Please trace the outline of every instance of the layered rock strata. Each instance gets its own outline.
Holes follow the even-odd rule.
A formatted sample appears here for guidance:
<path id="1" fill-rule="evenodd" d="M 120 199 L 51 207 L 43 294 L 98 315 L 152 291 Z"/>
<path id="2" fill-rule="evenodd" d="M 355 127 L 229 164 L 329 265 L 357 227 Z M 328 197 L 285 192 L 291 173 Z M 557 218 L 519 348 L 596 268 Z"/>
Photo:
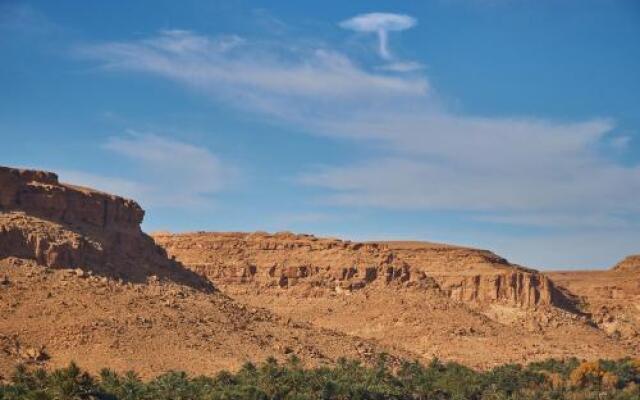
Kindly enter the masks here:
<path id="1" fill-rule="evenodd" d="M 562 295 L 547 277 L 537 272 L 516 266 L 488 251 L 438 244 L 415 242 L 374 242 L 357 243 L 335 239 L 324 239 L 308 235 L 253 233 L 209 233 L 174 234 L 156 233 L 153 238 L 171 255 L 193 270 L 208 277 L 217 284 L 228 287 L 247 285 L 273 289 L 320 288 L 336 291 L 349 291 L 378 286 L 414 287 L 438 290 L 455 300 L 473 304 L 500 303 L 526 308 L 555 304 L 562 301 Z"/>
<path id="2" fill-rule="evenodd" d="M 631 272 L 635 271 L 640 273 L 640 253 L 635 255 L 631 255 L 627 257 L 614 266 L 613 269 L 615 271 L 623 271 Z"/>
<path id="3" fill-rule="evenodd" d="M 209 283 L 192 272 L 181 267 L 175 262 L 167 258 L 165 251 L 156 245 L 152 239 L 141 231 L 140 226 L 145 213 L 135 201 L 81 187 L 60 183 L 56 174 L 48 172 L 0 167 L 0 258 L 15 257 L 34 260 L 40 265 L 57 268 L 79 268 L 90 272 L 133 281 L 143 281 L 152 276 L 175 279 L 210 290 Z"/>

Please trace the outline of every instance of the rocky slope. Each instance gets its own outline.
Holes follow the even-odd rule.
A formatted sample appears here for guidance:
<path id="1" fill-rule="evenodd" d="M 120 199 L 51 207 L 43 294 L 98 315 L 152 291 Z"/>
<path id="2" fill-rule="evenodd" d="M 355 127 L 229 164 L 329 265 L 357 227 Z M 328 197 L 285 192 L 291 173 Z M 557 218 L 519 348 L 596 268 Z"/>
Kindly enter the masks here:
<path id="1" fill-rule="evenodd" d="M 273 314 L 259 306 L 248 307 L 233 300 L 216 290 L 210 281 L 169 258 L 139 226 L 144 214 L 141 208 L 133 201 L 87 189 L 59 183 L 56 174 L 34 171 L 0 168 L 0 378 L 8 374 L 16 363 L 27 362 L 59 367 L 73 360 L 94 372 L 104 367 L 122 370 L 133 369 L 147 377 L 172 369 L 211 374 L 225 368 L 236 368 L 246 361 L 260 361 L 272 355 L 284 359 L 295 354 L 308 364 L 332 363 L 341 355 L 370 362 L 381 352 L 389 352 L 394 360 L 409 357 L 409 353 L 363 339 Z"/>
<path id="2" fill-rule="evenodd" d="M 59 367 L 74 359 L 94 373 L 100 368 L 133 369 L 147 377 L 172 369 L 211 374 L 223 368 L 236 368 L 246 361 L 258 361 L 273 355 L 282 359 L 296 354 L 308 365 L 331 363 L 343 356 L 372 362 L 380 352 L 390 353 L 392 360 L 411 359 L 430 360 L 433 356 L 459 361 L 479 368 L 507 362 L 526 362 L 550 357 L 613 358 L 639 354 L 638 338 L 610 332 L 597 318 L 569 284 L 556 285 L 554 276 L 516 266 L 490 252 L 440 244 L 409 242 L 356 243 L 305 235 L 252 233 L 157 235 L 153 239 L 139 229 L 144 213 L 135 201 L 59 182 L 56 174 L 0 167 L 0 376 L 6 376 L 18 361 Z M 617 284 L 627 296 L 635 281 Z M 635 298 L 621 297 L 620 303 L 638 304 Z"/>
<path id="3" fill-rule="evenodd" d="M 640 272 L 640 254 L 635 254 L 637 255 L 632 255 L 627 257 L 614 266 L 612 270 L 624 272 L 626 271 L 631 272 Z"/>
<path id="4" fill-rule="evenodd" d="M 183 370 L 196 374 L 214 374 L 222 369 L 237 369 L 246 361 L 262 361 L 271 355 L 283 360 L 292 355 L 298 356 L 306 365 L 320 365 L 335 362 L 340 355 L 372 363 L 380 352 L 387 352 L 395 359 L 409 357 L 409 353 L 381 346 L 376 342 L 317 327 L 272 313 L 259 306 L 245 306 L 218 292 L 207 293 L 182 284 L 151 279 L 146 283 L 133 283 L 87 274 L 82 270 L 50 269 L 24 259 L 8 258 L 0 261 L 0 376 L 8 377 L 16 363 L 38 364 L 53 367 L 65 366 L 73 360 L 94 373 L 105 367 L 122 371 L 133 370 L 147 377 L 171 370 Z"/>
<path id="5" fill-rule="evenodd" d="M 563 271 L 553 272 L 549 274 L 554 281 L 574 294 L 581 304 L 581 308 L 591 315 L 592 321 L 609 335 L 636 346 L 640 346 L 640 256 L 634 255 L 626 258 L 609 270 L 603 271 Z"/>
<path id="6" fill-rule="evenodd" d="M 436 289 L 452 299 L 471 304 L 503 304 L 526 308 L 563 303 L 567 301 L 547 277 L 537 272 L 516 266 L 488 251 L 439 244 L 415 242 L 394 242 L 356 243 L 334 239 L 322 239 L 310 235 L 251 233 L 199 233 L 174 235 L 160 233 L 153 235 L 156 242 L 191 269 L 205 275 L 217 284 L 227 287 L 250 285 L 266 289 L 281 288 L 294 289 L 298 292 L 306 290 L 352 291 L 370 287 L 407 287 Z"/>
<path id="7" fill-rule="evenodd" d="M 151 274 L 163 279 L 171 279 L 206 290 L 212 290 L 212 285 L 208 281 L 168 259 L 164 250 L 156 245 L 152 239 L 141 231 L 140 226 L 145 212 L 134 201 L 88 189 L 60 183 L 55 173 L 0 167 L 0 258 L 15 257 L 33 260 L 44 266 L 58 268 L 80 268 L 105 276 L 143 283 Z"/>
<path id="8" fill-rule="evenodd" d="M 309 322 L 315 325 L 399 346 L 425 360 L 435 356 L 479 367 L 486 367 L 507 362 L 522 362 L 551 357 L 601 357 L 605 354 L 616 357 L 640 353 L 636 343 L 619 341 L 594 325 L 589 316 L 582 313 L 569 290 L 557 288 L 547 275 L 511 264 L 491 252 L 448 245 L 414 242 L 390 242 L 360 243 L 287 233 L 198 233 L 183 234 L 156 233 L 152 236 L 168 253 L 196 272 L 207 276 L 223 291 L 242 303 L 264 306 L 280 315 Z"/>

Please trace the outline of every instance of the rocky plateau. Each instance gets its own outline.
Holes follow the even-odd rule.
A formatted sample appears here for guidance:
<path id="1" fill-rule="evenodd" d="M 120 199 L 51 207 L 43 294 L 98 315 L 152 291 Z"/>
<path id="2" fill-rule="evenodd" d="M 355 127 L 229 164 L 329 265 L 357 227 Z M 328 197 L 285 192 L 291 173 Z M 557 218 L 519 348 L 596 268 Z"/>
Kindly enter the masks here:
<path id="1" fill-rule="evenodd" d="M 0 375 L 6 376 L 17 362 L 56 368 L 74 360 L 93 372 L 105 366 L 119 371 L 134 369 L 147 377 L 172 369 L 211 374 L 222 369 L 237 369 L 244 361 L 260 361 L 271 355 L 283 359 L 295 354 L 307 365 L 331 364 L 342 356 L 372 363 L 384 351 L 395 361 L 417 359 L 425 362 L 435 357 L 461 362 L 482 369 L 506 362 L 527 362 L 551 357 L 612 358 L 640 355 L 640 272 L 638 255 L 630 257 L 611 270 L 542 272 L 516 265 L 489 251 L 436 243 L 399 241 L 359 242 L 289 233 L 156 233 L 150 236 L 139 228 L 145 213 L 136 201 L 60 182 L 55 173 L 0 167 Z"/>

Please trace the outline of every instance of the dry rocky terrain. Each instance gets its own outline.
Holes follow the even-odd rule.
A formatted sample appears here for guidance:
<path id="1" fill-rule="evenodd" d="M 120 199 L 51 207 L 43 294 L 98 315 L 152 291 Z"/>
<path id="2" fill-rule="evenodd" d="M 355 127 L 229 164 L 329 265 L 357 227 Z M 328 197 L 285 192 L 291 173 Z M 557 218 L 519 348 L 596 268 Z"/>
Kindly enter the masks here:
<path id="1" fill-rule="evenodd" d="M 640 270 L 637 256 L 630 258 L 611 271 L 542 273 L 512 264 L 489 251 L 424 242 L 376 242 L 360 243 L 287 233 L 205 233 L 145 235 L 139 227 L 145 213 L 134 201 L 84 188 L 60 183 L 54 173 L 0 167 L 0 375 L 5 375 L 20 361 L 57 367 L 74 360 L 92 372 L 105 366 L 120 370 L 133 369 L 148 377 L 170 369 L 209 374 L 224 368 L 236 368 L 246 361 L 260 361 L 271 355 L 281 358 L 296 355 L 309 365 L 331 363 L 342 356 L 370 362 L 381 352 L 390 353 L 392 360 L 411 359 L 428 360 L 435 356 L 482 368 L 505 362 L 526 362 L 550 357 L 611 358 L 640 355 Z"/>
<path id="2" fill-rule="evenodd" d="M 581 358 L 616 357 L 640 354 L 638 336 L 622 338 L 614 331 L 601 328 L 579 298 L 565 286 L 558 286 L 548 275 L 512 264 L 488 251 L 432 243 L 412 242 L 381 242 L 359 243 L 287 233 L 198 233 L 180 234 L 156 233 L 153 238 L 171 255 L 198 273 L 207 276 L 224 292 L 243 303 L 264 306 L 278 314 L 349 334 L 374 339 L 383 344 L 400 346 L 424 361 L 436 356 L 483 368 L 507 362 L 525 362 L 547 358 L 576 356 Z"/>
<path id="3" fill-rule="evenodd" d="M 640 255 L 634 255 L 626 258 L 611 269 L 603 271 L 566 271 L 552 272 L 548 274 L 552 279 L 576 295 L 582 310 L 589 314 L 593 322 L 610 336 L 627 343 L 632 346 L 640 346 Z"/>
<path id="4" fill-rule="evenodd" d="M 59 367 L 73 360 L 94 373 L 105 366 L 122 371 L 132 369 L 147 377 L 172 369 L 211 374 L 224 368 L 236 368 L 246 361 L 261 361 L 272 355 L 282 359 L 296 354 L 308 365 L 330 363 L 343 356 L 369 362 L 382 352 L 390 353 L 393 359 L 407 358 L 408 353 L 374 342 L 276 315 L 260 307 L 251 307 L 238 303 L 216 289 L 209 280 L 185 268 L 178 262 L 169 259 L 162 248 L 140 230 L 143 211 L 135 202 L 83 188 L 60 184 L 55 174 L 0 168 L 0 374 L 6 377 L 16 364 L 23 362 Z"/>

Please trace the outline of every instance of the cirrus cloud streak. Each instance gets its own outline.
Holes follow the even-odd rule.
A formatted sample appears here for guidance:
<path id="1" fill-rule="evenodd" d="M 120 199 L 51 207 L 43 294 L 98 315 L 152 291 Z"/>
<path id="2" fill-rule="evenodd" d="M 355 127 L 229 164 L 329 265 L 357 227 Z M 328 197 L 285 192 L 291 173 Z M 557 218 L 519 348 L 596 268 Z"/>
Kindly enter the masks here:
<path id="1" fill-rule="evenodd" d="M 429 79 L 424 73 L 389 71 L 364 67 L 347 55 L 327 46 L 313 48 L 245 39 L 234 36 L 207 37 L 186 31 L 172 30 L 141 40 L 87 45 L 80 49 L 81 55 L 102 61 L 106 69 L 152 74 L 180 83 L 224 104 L 268 116 L 314 134 L 356 141 L 383 154 L 360 162 L 326 166 L 308 170 L 297 178 L 299 182 L 326 189 L 323 201 L 339 205 L 393 208 L 452 210 L 492 214 L 499 223 L 507 217 L 526 225 L 533 215 L 539 215 L 542 222 L 564 213 L 595 215 L 592 221 L 608 221 L 622 213 L 630 213 L 635 220 L 640 208 L 634 200 L 640 196 L 640 166 L 618 163 L 607 145 L 615 142 L 615 121 L 605 118 L 593 118 L 580 121 L 562 121 L 518 116 L 504 117 L 461 115 L 450 110 L 442 100 L 429 89 Z M 514 213 L 522 213 L 523 217 L 514 217 Z"/>

